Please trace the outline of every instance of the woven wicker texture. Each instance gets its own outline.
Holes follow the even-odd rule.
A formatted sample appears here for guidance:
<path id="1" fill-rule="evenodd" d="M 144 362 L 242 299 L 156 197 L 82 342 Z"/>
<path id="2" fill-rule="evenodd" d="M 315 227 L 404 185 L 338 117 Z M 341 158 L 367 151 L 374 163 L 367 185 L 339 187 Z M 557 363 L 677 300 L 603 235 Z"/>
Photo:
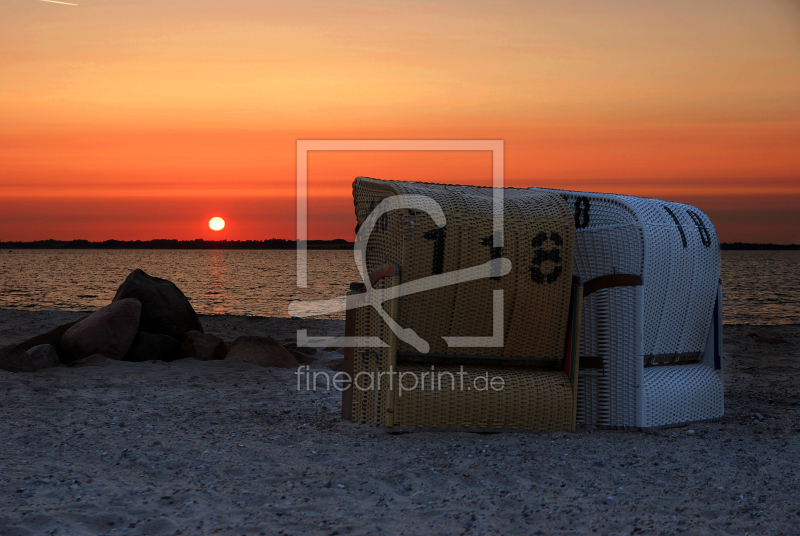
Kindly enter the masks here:
<path id="1" fill-rule="evenodd" d="M 426 213 L 406 210 L 392 211 L 375 226 L 366 249 L 366 263 L 368 272 L 388 262 L 401 266 L 402 283 L 483 264 L 499 256 L 510 259 L 512 271 L 504 276 L 454 284 L 400 298 L 398 323 L 406 328 L 411 328 L 430 344 L 430 352 L 435 353 L 549 357 L 562 358 L 571 283 L 574 230 L 573 216 L 562 197 L 550 193 L 504 188 L 504 244 L 501 252 L 494 249 L 492 241 L 493 201 L 491 188 L 385 181 L 358 177 L 353 188 L 356 213 L 360 225 L 377 205 L 387 197 L 405 194 L 425 195 L 438 203 L 447 218 L 447 225 L 441 230 Z M 447 345 L 443 336 L 491 336 L 493 332 L 493 290 L 504 290 L 504 345 L 496 348 L 454 348 Z M 401 341 L 399 351 L 414 350 Z"/>
<path id="2" fill-rule="evenodd" d="M 355 385 L 352 390 L 352 421 L 387 427 L 406 428 L 528 429 L 545 431 L 574 429 L 578 371 L 577 360 L 580 350 L 581 287 L 574 287 L 573 306 L 573 332 L 565 335 L 572 341 L 571 358 L 575 360 L 573 380 L 561 370 L 545 370 L 516 366 L 505 367 L 491 366 L 484 367 L 408 364 L 396 365 L 396 337 L 372 307 L 359 307 L 353 311 L 357 336 L 378 335 L 388 344 L 383 348 L 356 349 L 353 369 Z M 399 276 L 379 280 L 374 288 L 384 289 L 399 283 Z M 391 316 L 396 316 L 398 299 L 387 302 L 386 309 Z"/>
<path id="3" fill-rule="evenodd" d="M 714 418 L 722 416 L 724 409 L 724 400 L 723 385 L 718 374 L 710 367 L 703 364 L 692 365 L 653 367 L 644 370 L 645 426 L 655 426 L 693 421 L 705 418 Z M 703 408 L 703 414 L 698 414 L 697 408 Z"/>
<path id="4" fill-rule="evenodd" d="M 356 336 L 379 336 L 388 346 L 384 348 L 356 348 L 354 360 L 353 421 L 388 427 L 419 428 L 574 429 L 577 385 L 577 359 L 580 341 L 576 332 L 572 337 L 575 381 L 558 369 L 563 361 L 571 299 L 577 303 L 574 329 L 580 330 L 581 287 L 573 291 L 571 276 L 575 221 L 565 201 L 559 195 L 504 188 L 504 244 L 502 250 L 493 248 L 493 196 L 490 188 L 396 182 L 359 178 L 354 182 L 354 200 L 359 226 L 384 198 L 405 194 L 427 196 L 443 210 L 448 224 L 441 230 L 424 211 L 396 210 L 377 220 L 364 255 L 368 274 L 389 263 L 400 267 L 400 276 L 382 278 L 375 286 L 379 290 L 438 274 L 449 277 L 449 286 L 405 296 L 384 304 L 384 310 L 404 328 L 412 328 L 429 343 L 432 354 L 554 358 L 548 369 L 516 367 L 466 367 L 462 376 L 460 366 L 436 365 L 436 379 L 442 379 L 443 389 L 411 389 L 431 367 L 423 364 L 397 364 L 397 352 L 414 352 L 414 348 L 398 339 L 372 307 L 356 308 Z M 494 290 L 504 290 L 503 347 L 449 347 L 443 337 L 492 337 Z M 481 265 L 500 257 L 511 259 L 512 271 L 503 276 L 461 282 L 451 274 L 460 269 Z M 503 384 L 501 389 L 481 390 L 487 377 Z M 455 390 L 447 388 L 451 373 L 458 386 Z M 401 379 L 407 390 L 401 390 L 397 373 L 407 373 Z M 382 374 L 380 389 L 373 381 Z"/>
<path id="5" fill-rule="evenodd" d="M 391 408 L 392 394 L 389 389 L 377 389 L 378 374 L 395 371 L 395 357 L 397 349 L 397 340 L 395 334 L 384 322 L 373 307 L 360 307 L 355 310 L 357 330 L 356 334 L 360 336 L 376 336 L 386 343 L 387 347 L 363 349 L 356 348 L 354 360 L 354 380 L 357 385 L 353 388 L 352 417 L 353 421 L 382 426 L 391 426 L 391 422 L 386 419 L 391 416 L 387 410 Z M 400 277 L 392 277 L 380 280 L 373 288 L 382 289 L 397 285 Z M 397 317 L 398 299 L 385 302 L 384 308 L 393 319 Z"/>
<path id="6" fill-rule="evenodd" d="M 574 408 L 571 383 L 567 376 L 559 371 L 532 371 L 519 368 L 463 368 L 464 374 L 459 375 L 460 368 L 452 366 L 436 367 L 434 375 L 427 374 L 424 378 L 427 386 L 433 380 L 435 389 L 414 387 L 423 373 L 429 372 L 430 368 L 400 365 L 397 373 L 414 373 L 400 376 L 406 390 L 394 398 L 394 426 L 414 428 L 477 428 L 500 429 L 531 429 L 549 431 L 571 429 L 573 425 Z M 496 386 L 503 385 L 502 389 L 494 390 L 485 384 L 487 376 Z"/>
<path id="7" fill-rule="evenodd" d="M 572 209 L 576 224 L 575 271 L 585 282 L 600 276 L 616 273 L 641 275 L 643 287 L 618 287 L 601 290 L 585 298 L 582 328 L 582 355 L 602 358 L 603 369 L 582 370 L 578 394 L 578 423 L 619 427 L 640 426 L 659 426 L 721 417 L 723 404 L 720 375 L 712 371 L 717 383 L 713 387 L 706 381 L 689 381 L 689 376 L 706 371 L 690 365 L 674 365 L 666 368 L 686 370 L 669 377 L 684 377 L 691 388 L 707 389 L 713 403 L 698 404 L 685 411 L 657 410 L 649 401 L 662 387 L 651 383 L 663 381 L 665 372 L 653 373 L 643 364 L 671 360 L 695 361 L 705 355 L 716 301 L 719 276 L 719 243 L 713 224 L 703 212 L 692 206 L 668 201 L 610 194 L 534 189 L 561 194 Z M 685 397 L 685 390 L 664 388 L 676 397 Z"/>

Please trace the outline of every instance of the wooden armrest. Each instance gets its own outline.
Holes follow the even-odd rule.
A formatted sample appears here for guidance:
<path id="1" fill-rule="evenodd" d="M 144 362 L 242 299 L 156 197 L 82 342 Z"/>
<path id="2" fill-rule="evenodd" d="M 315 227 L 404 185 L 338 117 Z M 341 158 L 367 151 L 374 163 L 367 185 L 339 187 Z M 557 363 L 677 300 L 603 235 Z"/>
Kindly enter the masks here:
<path id="1" fill-rule="evenodd" d="M 584 284 L 583 297 L 584 299 L 593 293 L 600 290 L 621 286 L 640 286 L 644 283 L 641 276 L 632 274 L 609 274 L 597 277 L 588 281 Z"/>
<path id="2" fill-rule="evenodd" d="M 369 277 L 370 285 L 373 286 L 381 279 L 385 277 L 400 276 L 400 268 L 397 264 L 389 263 L 380 266 L 371 273 Z"/>
<path id="3" fill-rule="evenodd" d="M 389 263 L 380 266 L 369 275 L 370 286 L 374 286 L 379 280 L 385 277 L 400 276 L 400 267 L 395 264 Z M 361 293 L 366 291 L 366 284 L 359 282 L 352 282 L 350 285 L 350 291 L 353 292 Z"/>

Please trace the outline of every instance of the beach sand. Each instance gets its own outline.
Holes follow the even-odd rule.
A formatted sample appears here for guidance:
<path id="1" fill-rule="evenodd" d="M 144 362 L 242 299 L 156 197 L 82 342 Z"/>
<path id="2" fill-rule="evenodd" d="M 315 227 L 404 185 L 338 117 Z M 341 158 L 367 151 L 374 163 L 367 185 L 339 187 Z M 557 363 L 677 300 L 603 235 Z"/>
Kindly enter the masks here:
<path id="1" fill-rule="evenodd" d="M 587 430 L 575 432 L 486 434 L 450 432 L 397 433 L 341 420 L 339 392 L 298 390 L 295 370 L 268 369 L 237 361 L 115 362 L 107 366 L 49 369 L 33 373 L 0 372 L 0 534 L 153 534 L 454 534 L 800 534 L 800 370 L 800 325 L 768 327 L 725 326 L 726 414 L 721 421 L 644 432 Z M 270 335 L 282 341 L 292 340 L 298 326 L 315 334 L 342 335 L 343 321 L 330 321 L 204 316 L 206 330 L 229 341 L 242 334 Z M 15 343 L 80 317 L 80 313 L 0 310 L 0 346 Z M 311 370 L 327 370 L 324 362 L 341 356 L 326 351 Z"/>

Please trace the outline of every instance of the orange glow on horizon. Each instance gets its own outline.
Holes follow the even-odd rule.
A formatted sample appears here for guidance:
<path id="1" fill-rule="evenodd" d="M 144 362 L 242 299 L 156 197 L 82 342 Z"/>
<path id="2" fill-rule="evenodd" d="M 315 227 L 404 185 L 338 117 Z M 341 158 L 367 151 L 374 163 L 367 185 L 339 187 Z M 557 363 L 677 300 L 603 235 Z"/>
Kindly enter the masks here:
<path id="1" fill-rule="evenodd" d="M 82 2 L 79 11 L 36 1 L 10 0 L 0 8 L 0 194 L 1 240 L 207 238 L 222 236 L 202 224 L 218 212 L 237 224 L 223 232 L 228 240 L 295 238 L 295 142 L 300 139 L 504 139 L 506 186 L 534 186 L 632 194 L 694 203 L 711 216 L 723 241 L 800 243 L 800 12 L 791 2 L 711 1 L 700 4 L 574 0 L 558 5 L 513 1 L 500 5 L 462 4 L 446 0 L 437 4 L 330 3 L 313 0 L 305 6 L 249 0 L 187 4 L 184 0 L 143 3 Z M 310 153 L 309 158 L 309 239 L 353 238 L 351 183 L 359 175 L 388 179 L 490 185 L 491 167 L 489 153 Z"/>

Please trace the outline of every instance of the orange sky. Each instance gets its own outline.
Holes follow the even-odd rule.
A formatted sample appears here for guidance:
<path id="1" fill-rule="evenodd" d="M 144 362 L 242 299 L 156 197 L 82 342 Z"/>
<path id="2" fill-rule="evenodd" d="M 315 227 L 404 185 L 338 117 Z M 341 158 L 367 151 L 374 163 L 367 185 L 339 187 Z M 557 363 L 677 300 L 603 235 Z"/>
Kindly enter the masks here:
<path id="1" fill-rule="evenodd" d="M 800 243 L 800 3 L 787 1 L 713 1 L 341 2 L 241 0 L 74 0 L 78 7 L 32 0 L 4 0 L 0 5 L 0 230 L 1 240 L 200 238 L 254 239 L 294 237 L 295 141 L 299 139 L 504 139 L 506 185 L 555 187 L 663 197 L 695 204 L 711 216 L 723 241 Z M 313 153 L 309 159 L 310 238 L 352 238 L 354 223 L 350 188 L 354 176 L 480 184 L 491 183 L 490 153 L 350 153 Z M 206 227 L 210 216 L 222 216 L 229 225 L 217 234 Z"/>

